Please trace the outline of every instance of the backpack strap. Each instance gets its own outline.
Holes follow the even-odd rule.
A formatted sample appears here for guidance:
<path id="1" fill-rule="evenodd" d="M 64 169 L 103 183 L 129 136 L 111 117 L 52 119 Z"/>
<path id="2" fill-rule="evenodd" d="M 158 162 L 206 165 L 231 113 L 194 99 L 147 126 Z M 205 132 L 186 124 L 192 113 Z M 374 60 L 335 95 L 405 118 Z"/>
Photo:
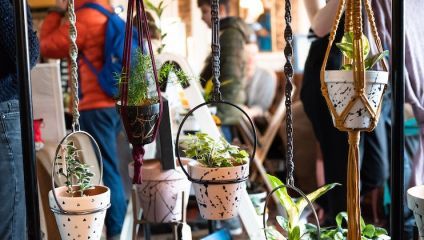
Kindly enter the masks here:
<path id="1" fill-rule="evenodd" d="M 82 59 L 87 65 L 91 72 L 92 71 L 96 76 L 100 73 L 99 72 L 94 66 L 82 52 L 79 53 L 81 54 L 79 54 Z"/>
<path id="2" fill-rule="evenodd" d="M 90 8 L 96 10 L 100 12 L 108 18 L 112 17 L 113 13 L 109 11 L 99 4 L 91 2 L 85 4 L 77 10 L 84 8 Z M 95 73 L 96 77 L 99 73 L 99 72 L 94 66 L 82 52 L 81 51 L 79 55 L 83 58 L 82 59 L 87 65 L 92 72 Z"/>
<path id="3" fill-rule="evenodd" d="M 84 4 L 81 8 L 89 8 L 94 9 L 100 12 L 104 15 L 108 17 L 108 18 L 112 17 L 113 13 L 109 11 L 99 4 L 91 2 L 89 3 Z"/>

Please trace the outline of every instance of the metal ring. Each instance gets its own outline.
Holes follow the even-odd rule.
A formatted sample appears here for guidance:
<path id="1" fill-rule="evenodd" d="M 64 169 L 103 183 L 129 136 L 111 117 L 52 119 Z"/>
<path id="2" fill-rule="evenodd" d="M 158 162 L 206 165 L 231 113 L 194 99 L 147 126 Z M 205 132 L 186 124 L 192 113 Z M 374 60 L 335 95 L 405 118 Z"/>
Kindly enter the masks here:
<path id="1" fill-rule="evenodd" d="M 97 143 L 93 137 L 88 133 L 84 131 L 73 131 L 65 136 L 61 141 L 56 149 L 55 156 L 51 172 L 52 193 L 59 210 L 55 210 L 60 212 L 63 214 L 78 215 L 82 215 L 80 214 L 76 214 L 76 212 L 72 212 L 66 211 L 62 208 L 57 198 L 55 191 L 55 184 L 54 180 L 56 169 L 57 160 L 58 154 L 61 148 L 62 144 L 68 140 L 71 136 L 78 134 L 82 134 L 88 136 L 95 147 L 96 152 L 99 159 L 100 171 L 99 181 L 98 185 L 100 185 L 102 180 L 103 172 L 103 163 L 100 149 Z"/>
<path id="2" fill-rule="evenodd" d="M 243 182 L 247 180 L 248 176 L 242 178 L 231 180 L 209 180 L 193 179 L 184 168 L 180 156 L 179 139 L 184 123 L 193 112 L 202 107 L 212 104 L 226 104 L 238 109 L 240 111 L 246 116 L 250 123 L 253 134 L 254 134 L 253 139 L 253 150 L 250 156 L 249 162 L 253 162 L 256 151 L 257 139 L 256 130 L 254 124 L 252 120 L 246 112 L 241 108 L 235 104 L 226 101 L 220 100 L 222 101 L 211 101 L 205 102 L 195 107 L 186 114 L 180 124 L 177 132 L 175 148 L 176 154 L 177 159 L 179 163 L 184 174 L 187 176 L 188 180 L 194 183 L 201 184 L 219 185 L 220 184 L 233 184 Z"/>
<path id="3" fill-rule="evenodd" d="M 66 215 L 87 215 L 96 213 L 104 211 L 110 207 L 111 205 L 110 203 L 105 206 L 106 207 L 97 208 L 92 210 L 86 211 L 71 211 L 59 210 L 55 208 L 50 208 L 52 212 L 57 213 L 55 214 Z"/>
<path id="4" fill-rule="evenodd" d="M 308 203 L 308 204 L 312 210 L 317 226 L 317 235 L 319 240 L 321 235 L 319 220 L 318 216 L 312 203 L 302 191 L 296 187 L 288 184 L 286 185 L 283 184 L 283 185 L 278 186 L 271 191 L 267 196 L 265 202 L 263 216 L 263 223 L 264 229 L 265 239 L 268 239 L 267 235 L 266 216 L 266 211 L 269 200 L 272 196 L 273 193 L 282 188 L 285 187 L 289 188 L 295 191 L 301 195 Z"/>

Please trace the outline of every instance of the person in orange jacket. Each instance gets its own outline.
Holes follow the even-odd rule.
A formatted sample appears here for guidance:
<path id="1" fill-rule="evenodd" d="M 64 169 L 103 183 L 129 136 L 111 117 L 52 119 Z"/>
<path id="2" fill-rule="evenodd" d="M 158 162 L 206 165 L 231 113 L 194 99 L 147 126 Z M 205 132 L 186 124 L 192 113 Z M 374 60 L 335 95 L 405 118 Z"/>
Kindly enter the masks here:
<path id="1" fill-rule="evenodd" d="M 80 100 L 79 105 L 81 129 L 91 134 L 95 139 L 99 145 L 103 157 L 104 167 L 103 181 L 105 185 L 109 187 L 111 191 L 111 206 L 106 215 L 106 226 L 108 239 L 118 239 L 122 229 L 126 211 L 126 202 L 123 185 L 120 175 L 117 154 L 117 136 L 121 129 L 121 121 L 115 107 L 115 101 L 104 92 L 101 88 L 95 73 L 91 71 L 86 61 L 78 59 L 79 73 L 79 92 Z M 102 68 L 104 56 L 105 34 L 107 21 L 107 17 L 97 10 L 90 8 L 84 8 L 84 4 L 93 2 L 100 5 L 112 12 L 112 7 L 108 5 L 108 0 L 75 0 L 76 18 L 77 38 L 76 42 L 79 50 L 92 64 L 97 70 Z M 64 58 L 68 57 L 70 47 L 69 32 L 69 21 L 63 21 L 64 14 L 67 7 L 67 0 L 58 0 L 57 7 L 47 15 L 41 28 L 40 37 L 40 48 L 42 56 L 49 58 Z"/>

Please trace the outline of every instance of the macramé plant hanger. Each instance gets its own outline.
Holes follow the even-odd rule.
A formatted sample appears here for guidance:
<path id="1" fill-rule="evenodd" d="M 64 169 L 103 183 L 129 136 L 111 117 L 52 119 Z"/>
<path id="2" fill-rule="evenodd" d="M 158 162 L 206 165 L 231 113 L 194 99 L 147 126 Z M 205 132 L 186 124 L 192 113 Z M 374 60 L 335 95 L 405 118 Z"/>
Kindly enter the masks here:
<path id="1" fill-rule="evenodd" d="M 365 66 L 367 61 L 365 54 L 368 42 L 364 40 L 362 22 L 362 7 L 364 3 L 375 42 L 379 53 L 382 54 L 383 50 L 374 19 L 374 15 L 370 4 L 370 0 L 340 0 L 337 12 L 329 38 L 329 42 L 321 71 L 321 90 L 332 115 L 335 127 L 342 131 L 347 131 L 349 136 L 349 145 L 347 185 L 348 237 L 349 240 L 361 240 L 360 217 L 359 170 L 359 149 L 360 131 L 372 131 L 377 124 L 379 118 L 383 96 L 388 80 L 388 76 L 387 67 L 384 58 L 381 62 L 384 71 L 378 71 L 366 70 Z M 329 55 L 343 11 L 345 8 L 345 35 L 350 35 L 353 40 L 352 46 L 353 50 L 352 56 L 344 56 L 342 64 L 351 66 L 351 70 L 326 70 L 326 66 Z"/>
<path id="2" fill-rule="evenodd" d="M 317 231 L 316 229 L 318 239 L 320 239 L 320 230 L 319 219 L 312 203 L 305 193 L 295 186 L 294 180 L 293 143 L 293 129 L 292 106 L 293 77 L 294 72 L 293 67 L 293 46 L 292 48 L 293 32 L 291 26 L 292 17 L 291 12 L 291 0 L 285 0 L 285 27 L 284 36 L 286 44 L 284 51 L 286 62 L 284 66 L 284 70 L 286 82 L 285 87 L 286 122 L 287 145 L 286 148 L 286 166 L 287 172 L 286 183 L 276 187 L 270 192 L 268 194 L 266 198 L 263 214 L 264 233 L 267 240 L 268 238 L 268 230 L 266 222 L 266 214 L 265 214 L 269 200 L 273 194 L 283 188 L 288 188 L 298 193 L 305 200 L 312 211 L 316 223 Z"/>
<path id="3" fill-rule="evenodd" d="M 150 35 L 145 8 L 143 0 L 128 0 L 128 6 L 126 28 L 124 49 L 123 66 L 120 83 L 120 97 L 117 106 L 123 122 L 129 141 L 133 146 L 132 154 L 134 161 L 134 171 L 133 184 L 141 184 L 141 167 L 143 163 L 144 152 L 144 145 L 153 142 L 158 133 L 163 107 L 160 89 Z M 136 15 L 135 21 L 135 25 L 137 29 L 139 53 L 132 52 L 132 43 L 133 27 L 134 23 L 133 16 L 134 10 Z M 138 75 L 144 78 L 139 82 L 131 84 Z M 147 69 L 143 74 L 132 69 L 139 69 L 138 68 Z M 138 101 L 132 101 L 133 98 L 141 92 L 140 96 L 144 99 L 135 99 Z M 146 43 L 148 48 L 146 51 Z"/>
<path id="4" fill-rule="evenodd" d="M 243 166 L 233 167 L 238 169 L 233 172 L 228 171 L 228 176 L 227 173 L 211 178 L 212 172 L 217 172 L 221 168 L 202 168 L 202 170 L 207 169 L 204 176 L 195 176 L 194 171 L 190 164 L 188 165 L 189 171 L 182 167 L 181 169 L 187 177 L 189 181 L 193 182 L 200 213 L 203 218 L 211 220 L 227 219 L 236 216 L 241 197 L 241 193 L 244 189 L 244 181 L 248 180 L 249 172 L 249 164 L 254 158 L 256 150 L 256 145 L 257 141 L 255 128 L 252 120 L 242 108 L 230 102 L 222 100 L 221 96 L 219 79 L 220 75 L 220 50 L 219 33 L 220 29 L 219 22 L 219 0 L 211 0 L 211 7 L 212 29 L 212 60 L 213 82 L 214 86 L 212 100 L 199 104 L 188 112 L 183 119 L 178 129 L 175 146 L 177 158 L 181 167 L 183 165 L 181 160 L 179 142 L 181 133 L 185 122 L 197 109 L 211 105 L 224 105 L 238 109 L 249 121 L 253 137 L 253 149 L 248 162 Z"/>
<path id="5" fill-rule="evenodd" d="M 49 193 L 49 201 L 50 209 L 54 214 L 60 233 L 62 239 L 100 239 L 106 213 L 106 211 L 110 206 L 110 189 L 101 185 L 102 181 L 103 167 L 100 149 L 96 141 L 89 133 L 80 130 L 78 104 L 79 106 L 78 89 L 78 67 L 77 63 L 78 49 L 76 43 L 77 34 L 74 4 L 74 0 L 68 0 L 68 14 L 70 25 L 69 33 L 70 43 L 70 48 L 69 52 L 70 56 L 71 74 L 71 90 L 73 97 L 73 101 L 72 112 L 73 116 L 72 125 L 72 132 L 66 135 L 61 141 L 57 147 L 54 160 L 51 171 L 51 177 L 52 189 Z M 92 144 L 95 152 L 94 156 L 98 158 L 100 167 L 97 185 L 91 186 L 91 180 L 94 175 L 88 170 L 89 166 L 82 164 L 79 152 L 85 150 L 74 147 L 73 141 L 79 139 L 78 136 L 88 138 Z M 61 182 L 63 176 L 66 176 L 66 186 L 56 187 L 56 181 Z M 69 146 L 72 146 L 72 153 L 69 152 Z"/>

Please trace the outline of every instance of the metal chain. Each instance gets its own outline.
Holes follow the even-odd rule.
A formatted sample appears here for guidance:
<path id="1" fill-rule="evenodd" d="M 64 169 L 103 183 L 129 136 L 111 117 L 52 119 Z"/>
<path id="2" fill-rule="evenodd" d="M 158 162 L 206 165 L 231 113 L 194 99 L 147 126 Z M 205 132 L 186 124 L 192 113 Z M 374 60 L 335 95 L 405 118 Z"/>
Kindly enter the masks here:
<path id="1" fill-rule="evenodd" d="M 69 32 L 70 46 L 69 53 L 70 57 L 71 71 L 70 78 L 71 76 L 71 91 L 73 95 L 73 107 L 72 111 L 73 117 L 72 128 L 73 126 L 73 131 L 80 131 L 79 120 L 80 115 L 78 109 L 79 102 L 78 93 L 78 67 L 77 62 L 78 52 L 78 48 L 76 44 L 77 35 L 76 22 L 76 18 L 74 6 L 74 0 L 69 0 L 68 3 L 68 12 L 67 12 L 70 24 Z"/>
<path id="2" fill-rule="evenodd" d="M 212 68 L 213 74 L 212 78 L 214 85 L 213 96 L 213 100 L 216 101 L 221 101 L 220 82 L 219 80 L 220 76 L 220 50 L 219 33 L 220 29 L 219 16 L 219 0 L 212 0 L 211 3 L 211 11 L 212 33 L 212 42 L 211 46 L 212 50 L 212 59 L 211 57 L 212 64 Z"/>
<path id="3" fill-rule="evenodd" d="M 284 33 L 284 36 L 286 43 L 284 50 L 284 54 L 286 59 L 286 62 L 284 66 L 284 71 L 286 79 L 285 91 L 286 119 L 287 148 L 286 151 L 286 159 L 287 175 L 286 184 L 294 187 L 294 179 L 293 175 L 294 171 L 293 154 L 293 130 L 292 107 L 291 109 L 292 101 L 291 99 L 293 87 L 292 81 L 293 77 L 293 67 L 292 63 L 293 59 L 293 49 L 292 45 L 293 35 L 292 29 L 290 24 L 292 20 L 291 13 L 291 4 L 290 0 L 285 0 L 285 19 L 286 25 Z"/>

